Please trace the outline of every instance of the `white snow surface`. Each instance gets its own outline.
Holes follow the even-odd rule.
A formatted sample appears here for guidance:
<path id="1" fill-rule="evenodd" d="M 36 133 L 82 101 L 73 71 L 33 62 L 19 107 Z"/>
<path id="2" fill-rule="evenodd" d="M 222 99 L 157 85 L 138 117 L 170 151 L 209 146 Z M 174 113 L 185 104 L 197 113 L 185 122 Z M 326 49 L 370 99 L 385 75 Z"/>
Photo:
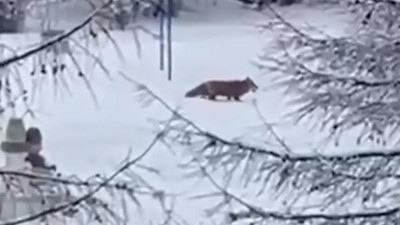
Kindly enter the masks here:
<path id="1" fill-rule="evenodd" d="M 90 76 L 91 83 L 99 102 L 99 108 L 96 107 L 85 86 L 76 76 L 71 84 L 72 96 L 61 90 L 55 98 L 50 79 L 46 84 L 35 104 L 38 118 L 32 119 L 27 117 L 27 125 L 41 126 L 45 141 L 43 154 L 52 162 L 56 163 L 59 170 L 66 174 L 75 174 L 84 177 L 99 173 L 110 173 L 126 155 L 130 147 L 134 154 L 140 154 L 153 138 L 154 131 L 148 119 L 164 119 L 170 117 L 170 112 L 155 102 L 146 108 L 136 98 L 133 86 L 118 76 L 118 71 L 122 71 L 134 79 L 144 83 L 173 107 L 179 107 L 182 113 L 204 129 L 228 139 L 242 137 L 256 144 L 263 139 L 261 128 L 253 128 L 263 124 L 252 105 L 255 100 L 267 121 L 276 124 L 276 131 L 292 148 L 300 153 L 314 150 L 318 147 L 322 152 L 352 151 L 366 146 L 356 146 L 352 135 L 345 136 L 339 148 L 329 144 L 321 143 L 321 137 L 327 134 L 312 129 L 309 124 L 292 125 L 291 120 L 281 117 L 293 109 L 285 103 L 287 99 L 279 90 L 270 87 L 272 83 L 267 73 L 260 71 L 250 63 L 261 54 L 263 49 L 268 50 L 268 45 L 274 36 L 272 32 L 260 33 L 254 25 L 268 22 L 272 17 L 268 12 L 261 14 L 241 9 L 239 5 L 219 2 L 219 6 L 196 15 L 184 14 L 179 20 L 174 22 L 173 33 L 173 80 L 168 82 L 166 71 L 159 71 L 159 43 L 148 35 L 140 32 L 141 58 L 138 57 L 132 34 L 115 30 L 112 34 L 124 55 L 125 61 L 120 60 L 112 44 L 103 37 L 100 41 L 99 47 L 93 50 L 99 54 L 113 75 L 113 82 L 98 68 L 94 68 L 83 56 L 77 56 L 86 73 Z M 181 177 L 183 171 L 175 166 L 181 161 L 179 155 L 174 155 L 162 145 L 157 145 L 142 163 L 159 169 L 165 176 L 161 179 L 148 176 L 148 182 L 161 189 L 178 193 L 183 191 L 187 196 L 178 200 L 175 208 L 180 215 L 192 224 L 197 224 L 203 220 L 207 225 L 209 221 L 204 216 L 204 209 L 215 203 L 211 200 L 199 202 L 186 198 L 197 191 L 206 192 L 213 189 L 208 182 L 187 181 Z M 206 79 L 223 79 L 242 78 L 251 76 L 261 88 L 257 93 L 245 95 L 242 102 L 215 102 L 193 98 L 184 98 L 184 93 Z M 311 7 L 295 5 L 287 8 L 280 8 L 279 12 L 297 25 L 311 24 L 332 35 L 346 35 L 349 16 L 340 9 L 330 6 Z M 14 47 L 28 46 L 38 40 L 36 34 L 28 34 L 19 35 L 5 35 L 0 37 L 0 41 Z M 148 221 L 154 218 L 151 205 L 143 211 L 142 219 Z M 157 33 L 157 25 L 147 22 L 143 25 Z M 131 224 L 138 224 L 131 220 Z"/>

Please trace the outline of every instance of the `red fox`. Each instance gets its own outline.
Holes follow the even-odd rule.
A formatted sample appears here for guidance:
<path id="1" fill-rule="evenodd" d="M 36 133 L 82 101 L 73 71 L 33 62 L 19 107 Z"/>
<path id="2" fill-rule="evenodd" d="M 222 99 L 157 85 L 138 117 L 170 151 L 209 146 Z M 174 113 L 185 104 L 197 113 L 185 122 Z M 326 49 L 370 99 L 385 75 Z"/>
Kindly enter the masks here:
<path id="1" fill-rule="evenodd" d="M 215 100 L 216 96 L 225 96 L 229 100 L 233 99 L 240 102 L 240 97 L 250 91 L 255 92 L 258 88 L 254 81 L 247 76 L 245 80 L 228 80 L 224 81 L 220 80 L 212 80 L 204 82 L 199 85 L 186 93 L 184 97 L 197 97 L 195 96 L 207 97 L 211 100 Z"/>

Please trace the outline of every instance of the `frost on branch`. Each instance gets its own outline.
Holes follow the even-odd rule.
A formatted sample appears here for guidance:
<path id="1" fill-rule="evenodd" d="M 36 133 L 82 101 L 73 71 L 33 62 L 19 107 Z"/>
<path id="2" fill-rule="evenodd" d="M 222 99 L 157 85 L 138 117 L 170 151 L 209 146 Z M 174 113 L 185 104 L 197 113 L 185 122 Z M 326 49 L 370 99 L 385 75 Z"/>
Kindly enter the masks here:
<path id="1" fill-rule="evenodd" d="M 45 83 L 49 82 L 53 89 L 55 95 L 62 91 L 72 95 L 74 91 L 72 83 L 74 81 L 82 82 L 86 87 L 95 104 L 98 104 L 96 94 L 90 80 L 91 76 L 90 72 L 86 70 L 82 62 L 87 60 L 94 65 L 92 69 L 99 69 L 100 73 L 95 74 L 105 74 L 110 80 L 112 77 L 111 73 L 98 50 L 101 49 L 98 44 L 104 39 L 110 42 L 122 61 L 123 57 L 118 44 L 111 33 L 105 26 L 100 17 L 101 13 L 108 12 L 118 1 L 111 0 L 100 2 L 99 6 L 94 8 L 86 17 L 72 28 L 65 30 L 46 30 L 42 32 L 37 42 L 29 46 L 10 46 L 10 43 L 0 42 L 0 115 L 6 111 L 10 111 L 15 115 L 16 106 L 22 106 L 23 112 L 19 112 L 18 116 L 27 114 L 34 115 L 31 105 L 40 95 Z M 136 23 L 135 26 L 131 26 L 128 31 L 135 34 L 133 40 L 137 46 L 139 52 L 140 46 L 137 36 L 138 29 L 147 33 L 152 33 Z"/>
<path id="2" fill-rule="evenodd" d="M 206 209 L 207 216 L 217 217 L 225 214 L 228 224 L 247 222 L 254 224 L 310 224 L 314 225 L 343 224 L 396 224 L 400 216 L 400 207 L 397 203 L 400 172 L 399 164 L 400 160 L 400 155 L 399 151 L 384 153 L 379 150 L 360 153 L 350 153 L 346 155 L 300 155 L 293 153 L 298 151 L 287 146 L 264 118 L 260 118 L 269 132 L 265 137 L 265 145 L 255 145 L 239 139 L 228 140 L 206 130 L 170 106 L 158 96 L 144 85 L 135 83 L 139 94 L 146 99 L 151 98 L 162 105 L 173 114 L 172 119 L 156 123 L 157 130 L 163 130 L 162 142 L 169 148 L 181 150 L 186 160 L 182 161 L 180 167 L 188 172 L 186 178 L 203 178 L 211 182 L 214 191 L 198 195 L 195 199 L 213 198 L 216 203 Z"/>
<path id="3" fill-rule="evenodd" d="M 351 6 L 356 10 L 357 20 L 355 24 L 359 24 L 358 31 L 354 36 L 346 37 L 332 37 L 327 34 L 317 35 L 310 35 L 290 26 L 281 18 L 272 26 L 276 28 L 283 27 L 278 43 L 281 55 L 272 57 L 266 54 L 260 58 L 260 67 L 264 68 L 267 73 L 277 72 L 277 83 L 286 89 L 298 107 L 294 115 L 300 120 L 310 116 L 316 117 L 321 128 L 325 128 L 338 138 L 343 132 L 356 128 L 360 131 L 357 143 L 367 140 L 371 140 L 379 144 L 387 144 L 388 140 L 399 141 L 400 109 L 399 87 L 400 81 L 400 76 L 398 72 L 400 68 L 400 4 L 392 1 L 360 1 L 360 3 Z"/>
<path id="4" fill-rule="evenodd" d="M 202 177 L 212 182 L 215 191 L 198 197 L 213 197 L 220 200 L 207 211 L 212 215 L 228 212 L 228 223 L 271 224 L 317 224 L 321 225 L 368 224 L 397 224 L 400 219 L 399 196 L 400 152 L 397 148 L 388 153 L 378 149 L 345 155 L 296 155 L 301 149 L 288 150 L 277 134 L 265 123 L 271 133 L 265 138 L 265 145 L 257 145 L 240 140 L 227 140 L 206 130 L 168 105 L 159 97 L 142 85 L 140 91 L 145 92 L 167 108 L 174 116 L 173 121 L 162 121 L 157 124 L 159 129 L 165 129 L 164 143 L 169 147 L 182 149 L 188 161 L 181 166 L 189 172 L 188 177 Z M 287 90 L 299 108 L 292 114 L 299 119 L 309 116 L 319 116 L 318 123 L 339 137 L 343 132 L 356 128 L 362 128 L 358 141 L 372 140 L 383 144 L 390 138 L 397 141 L 399 96 L 398 53 L 397 42 L 400 17 L 394 14 L 398 6 L 391 1 L 365 1 L 352 6 L 364 16 L 360 21 L 360 29 L 355 37 L 332 37 L 326 34 L 315 36 L 298 29 L 280 17 L 271 27 L 283 29 L 278 43 L 280 50 L 279 55 L 265 55 L 260 58 L 260 67 L 266 69 L 269 75 L 276 71 L 278 83 Z M 234 182 L 239 180 L 242 186 L 233 186 Z M 367 9 L 374 8 L 371 14 Z M 247 196 L 241 196 L 246 191 Z"/>
<path id="5" fill-rule="evenodd" d="M 152 144 L 138 157 L 133 159 L 128 157 L 119 168 L 110 175 L 96 174 L 86 179 L 75 176 L 39 174 L 28 171 L 24 172 L 13 171 L 4 169 L 0 169 L 0 179 L 5 188 L 0 197 L 0 209 L 2 215 L 8 209 L 21 212 L 18 207 L 29 208 L 29 213 L 22 216 L 12 216 L 5 221 L 1 218 L 0 224 L 21 224 L 35 222 L 42 224 L 52 224 L 56 221 L 65 224 L 126 224 L 133 221 L 137 223 L 138 219 L 133 217 L 137 214 L 135 210 L 140 209 L 143 202 L 152 202 L 156 206 L 160 205 L 159 210 L 167 219 L 162 224 L 170 224 L 174 218 L 173 209 L 166 206 L 169 199 L 166 193 L 153 187 L 137 174 L 135 166 L 153 147 L 160 138 L 157 134 Z M 94 51 L 97 42 L 103 35 L 111 42 L 118 52 L 118 46 L 110 33 L 97 19 L 98 14 L 112 6 L 116 1 L 110 0 L 95 9 L 84 19 L 71 29 L 60 32 L 49 39 L 40 41 L 32 46 L 19 46 L 15 49 L 4 43 L 0 43 L 1 58 L 0 63 L 0 115 L 11 109 L 13 115 L 17 117 L 16 106 L 21 105 L 26 109 L 26 113 L 34 114 L 30 107 L 31 101 L 44 80 L 51 81 L 55 90 L 64 89 L 73 92 L 71 82 L 78 79 L 84 83 L 92 96 L 96 100 L 88 75 L 83 68 L 81 57 L 89 58 L 93 63 L 93 67 L 99 67 L 106 75 L 110 74 L 101 57 L 97 56 Z M 62 54 L 56 50 L 64 42 L 69 42 L 69 48 Z M 24 201 L 34 200 L 31 206 L 30 202 L 16 206 L 16 199 Z M 28 193 L 22 188 L 27 186 L 32 193 Z M 155 215 L 151 220 L 158 222 Z M 142 29 L 138 25 L 132 29 Z M 152 212 L 157 211 L 157 207 L 153 207 Z"/>
<path id="6" fill-rule="evenodd" d="M 128 155 L 118 168 L 109 175 L 96 174 L 86 179 L 81 179 L 76 176 L 66 176 L 60 173 L 55 176 L 38 173 L 13 171 L 1 169 L 0 174 L 1 183 L 6 187 L 1 194 L 0 205 L 2 210 L 0 224 L 22 224 L 28 222 L 37 222 L 45 224 L 53 224 L 57 221 L 64 224 L 124 224 L 139 220 L 135 218 L 142 209 L 142 203 L 146 201 L 160 207 L 157 212 L 157 207 L 152 207 L 153 220 L 157 220 L 158 213 L 165 214 L 166 220 L 161 222 L 168 224 L 175 219 L 172 208 L 166 206 L 170 200 L 169 196 L 165 192 L 154 187 L 143 179 L 137 172 L 136 166 L 153 148 L 162 135 L 158 133 L 148 147 L 140 154 L 134 158 Z M 13 205 L 19 216 L 5 219 L 7 212 L 14 209 L 9 205 Z M 26 207 L 31 207 L 28 214 L 20 212 Z M 26 189 L 27 184 L 30 189 Z M 24 192 L 29 190 L 29 193 Z"/>

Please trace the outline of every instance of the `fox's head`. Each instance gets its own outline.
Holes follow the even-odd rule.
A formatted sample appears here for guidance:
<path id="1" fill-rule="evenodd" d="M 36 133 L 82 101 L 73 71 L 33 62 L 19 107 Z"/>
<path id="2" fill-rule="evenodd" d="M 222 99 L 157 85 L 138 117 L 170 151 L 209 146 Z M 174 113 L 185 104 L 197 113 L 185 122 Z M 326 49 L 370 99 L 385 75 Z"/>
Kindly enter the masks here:
<path id="1" fill-rule="evenodd" d="M 250 77 L 246 77 L 245 82 L 249 85 L 250 89 L 252 92 L 256 92 L 258 88 L 258 87 Z"/>

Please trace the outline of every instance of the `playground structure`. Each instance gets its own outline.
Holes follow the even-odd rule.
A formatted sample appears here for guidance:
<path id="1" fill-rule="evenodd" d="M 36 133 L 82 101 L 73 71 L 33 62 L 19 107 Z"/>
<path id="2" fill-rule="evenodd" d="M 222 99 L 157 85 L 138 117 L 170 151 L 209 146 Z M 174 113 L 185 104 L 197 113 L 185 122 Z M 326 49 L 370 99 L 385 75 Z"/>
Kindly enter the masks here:
<path id="1" fill-rule="evenodd" d="M 0 182 L 0 222 L 9 222 L 28 217 L 67 201 L 71 201 L 73 197 L 69 197 L 64 193 L 60 193 L 60 189 L 57 189 L 55 183 L 48 180 L 40 179 L 33 179 L 23 176 L 13 176 L 4 176 Z M 32 168 L 25 161 L 28 152 L 25 141 L 25 127 L 22 119 L 15 118 L 11 118 L 8 122 L 7 126 L 2 136 L 1 150 L 5 158 L 5 165 L 1 165 L 0 174 L 4 175 L 8 172 L 14 172 L 34 175 L 48 177 L 54 176 L 51 171 L 43 170 L 36 168 Z M 45 219 L 50 224 L 57 224 L 61 221 L 51 221 L 51 217 Z M 39 224 L 41 220 L 34 220 L 29 224 Z"/>

